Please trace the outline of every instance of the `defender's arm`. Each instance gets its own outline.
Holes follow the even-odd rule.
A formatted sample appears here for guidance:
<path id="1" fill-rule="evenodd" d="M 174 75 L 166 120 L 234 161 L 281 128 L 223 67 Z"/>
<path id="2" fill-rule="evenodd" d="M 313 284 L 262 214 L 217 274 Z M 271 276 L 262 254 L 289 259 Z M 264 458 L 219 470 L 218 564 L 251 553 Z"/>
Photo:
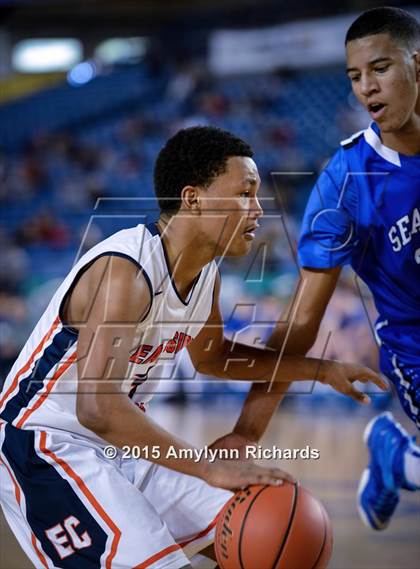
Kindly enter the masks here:
<path id="1" fill-rule="evenodd" d="M 296 355 L 286 355 L 280 358 L 280 352 L 269 348 L 261 349 L 230 341 L 224 337 L 223 323 L 219 306 L 220 277 L 217 277 L 212 311 L 206 324 L 197 337 L 188 347 L 193 364 L 199 372 L 225 379 L 247 380 L 265 383 L 264 388 L 271 382 L 282 384 L 296 380 L 316 379 L 329 384 L 338 391 L 352 397 L 360 402 L 369 402 L 369 398 L 352 385 L 353 381 L 358 380 L 366 382 L 371 381 L 383 389 L 387 388 L 383 381 L 378 375 L 368 368 L 354 364 L 346 364 L 329 360 L 322 361 L 315 358 L 306 358 Z"/>
<path id="2" fill-rule="evenodd" d="M 312 347 L 316 339 L 321 322 L 330 299 L 335 289 L 341 268 L 337 267 L 333 269 L 317 270 L 301 269 L 301 277 L 291 302 L 280 318 L 272 334 L 267 343 L 269 347 L 282 351 L 286 354 L 306 354 Z M 245 402 L 240 416 L 234 429 L 234 433 L 254 442 L 258 442 L 263 435 L 272 417 L 291 384 L 273 383 L 270 393 L 264 384 L 254 383 L 251 388 Z"/>

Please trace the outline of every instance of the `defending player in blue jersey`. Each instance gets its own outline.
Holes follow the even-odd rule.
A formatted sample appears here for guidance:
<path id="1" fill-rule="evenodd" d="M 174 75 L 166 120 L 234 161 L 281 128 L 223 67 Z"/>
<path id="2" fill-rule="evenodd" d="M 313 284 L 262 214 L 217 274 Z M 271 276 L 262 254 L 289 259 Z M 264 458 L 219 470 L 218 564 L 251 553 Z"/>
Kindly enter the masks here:
<path id="1" fill-rule="evenodd" d="M 420 96 L 420 23 L 407 12 L 394 8 L 378 8 L 365 12 L 351 25 L 346 37 L 347 70 L 355 96 L 369 112 L 373 121 L 367 129 L 345 140 L 322 172 L 313 190 L 306 209 L 298 253 L 302 269 L 300 286 L 304 288 L 298 306 L 292 307 L 295 314 L 292 326 L 282 318 L 268 343 L 273 347 L 281 348 L 288 333 L 285 353 L 305 353 L 313 345 L 324 313 L 335 287 L 342 266 L 349 264 L 371 289 L 379 315 L 375 328 L 380 350 L 380 368 L 396 387 L 402 407 L 416 426 L 420 428 Z M 363 521 L 377 531 L 386 527 L 399 501 L 400 489 L 415 491 L 420 488 L 420 449 L 389 413 L 383 413 L 366 427 L 365 438 L 370 454 L 370 462 L 362 477 L 359 488 L 359 510 Z M 281 396 L 274 401 L 261 387 L 253 385 L 231 441 L 259 440 Z M 258 427 L 254 418 L 259 416 Z"/>

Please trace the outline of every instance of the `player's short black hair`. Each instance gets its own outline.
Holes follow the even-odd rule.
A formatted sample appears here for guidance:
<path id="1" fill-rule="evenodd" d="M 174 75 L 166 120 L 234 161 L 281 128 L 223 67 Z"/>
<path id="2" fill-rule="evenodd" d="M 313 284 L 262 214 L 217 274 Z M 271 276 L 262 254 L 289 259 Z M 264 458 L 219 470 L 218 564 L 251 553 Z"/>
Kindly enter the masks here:
<path id="1" fill-rule="evenodd" d="M 388 33 L 393 39 L 413 51 L 420 49 L 420 24 L 416 18 L 406 11 L 395 7 L 378 7 L 366 11 L 359 16 L 351 25 L 346 34 L 345 43 L 368 36 L 384 33 Z"/>
<path id="2" fill-rule="evenodd" d="M 178 131 L 173 137 L 168 140 L 158 155 L 154 170 L 154 186 L 161 213 L 175 214 L 179 209 L 181 204 L 181 191 L 187 185 L 208 187 L 217 176 L 225 172 L 227 159 L 234 156 L 253 157 L 253 151 L 247 143 L 229 132 L 210 126 L 195 126 Z"/>

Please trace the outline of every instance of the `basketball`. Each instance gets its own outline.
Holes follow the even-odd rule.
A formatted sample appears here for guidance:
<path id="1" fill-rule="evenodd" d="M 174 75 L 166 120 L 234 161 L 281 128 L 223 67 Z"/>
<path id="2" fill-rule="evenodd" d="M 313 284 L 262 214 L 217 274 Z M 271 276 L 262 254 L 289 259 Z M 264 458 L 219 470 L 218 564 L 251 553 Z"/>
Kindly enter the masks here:
<path id="1" fill-rule="evenodd" d="M 332 533 L 330 520 L 321 502 L 302 486 L 285 482 L 282 486 L 256 485 L 237 492 L 225 506 L 221 513 L 216 527 L 215 548 L 218 563 L 221 569 L 322 569 L 326 568 L 332 553 Z"/>

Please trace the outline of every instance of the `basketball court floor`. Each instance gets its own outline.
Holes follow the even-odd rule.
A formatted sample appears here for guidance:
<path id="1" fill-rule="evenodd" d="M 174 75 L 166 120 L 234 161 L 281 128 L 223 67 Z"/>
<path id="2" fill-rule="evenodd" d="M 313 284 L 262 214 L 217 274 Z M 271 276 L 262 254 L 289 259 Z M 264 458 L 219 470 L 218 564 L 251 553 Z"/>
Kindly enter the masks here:
<path id="1" fill-rule="evenodd" d="M 320 451 L 320 458 L 316 460 L 282 460 L 277 463 L 281 468 L 289 470 L 305 486 L 322 500 L 332 520 L 334 535 L 334 551 L 328 569 L 420 569 L 420 494 L 404 493 L 396 515 L 385 532 L 373 532 L 364 527 L 358 518 L 356 504 L 356 495 L 359 476 L 366 464 L 367 454 L 362 443 L 362 435 L 365 424 L 378 412 L 371 408 L 359 408 L 355 411 L 347 412 L 334 396 L 325 405 L 307 406 L 299 397 L 291 396 L 288 404 L 274 418 L 261 444 L 265 448 L 304 448 L 308 445 Z M 160 424 L 185 440 L 199 446 L 210 443 L 218 437 L 231 430 L 239 411 L 238 405 L 228 398 L 226 403 L 219 402 L 205 406 L 192 403 L 182 406 L 166 403 L 156 403 L 149 411 Z M 0 569 L 28 569 L 32 567 L 11 534 L 4 519 L 0 513 Z M 411 434 L 415 431 L 396 406 L 394 413 Z"/>

